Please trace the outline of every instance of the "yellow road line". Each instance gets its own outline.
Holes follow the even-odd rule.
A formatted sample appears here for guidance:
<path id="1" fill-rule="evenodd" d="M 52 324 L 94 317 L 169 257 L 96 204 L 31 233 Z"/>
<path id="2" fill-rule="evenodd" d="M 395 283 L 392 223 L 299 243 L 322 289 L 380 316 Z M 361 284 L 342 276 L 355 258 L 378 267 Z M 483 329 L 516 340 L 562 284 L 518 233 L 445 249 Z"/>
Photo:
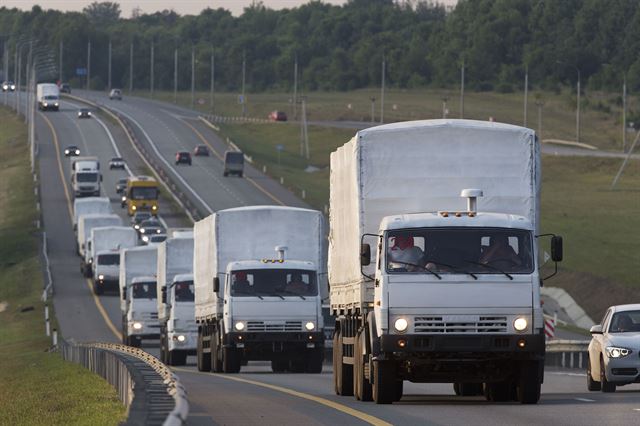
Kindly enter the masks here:
<path id="1" fill-rule="evenodd" d="M 255 187 L 266 195 L 278 204 L 283 206 L 286 204 L 280 200 L 274 195 L 260 185 L 253 179 L 245 175 L 245 179 L 252 183 Z M 187 122 L 187 120 L 181 118 L 181 122 L 182 121 L 195 132 L 199 139 L 203 141 L 220 160 L 224 162 L 223 158 L 204 137 L 196 128 Z"/>
<path id="2" fill-rule="evenodd" d="M 71 219 L 73 217 L 71 199 L 67 185 L 65 181 L 60 154 L 61 152 L 56 132 L 50 120 L 44 114 L 40 113 L 41 116 L 47 124 L 51 132 L 56 149 L 56 157 L 61 180 L 64 190 L 69 214 Z M 93 293 L 91 281 L 88 278 L 86 281 L 95 303 L 98 310 L 102 316 L 108 328 L 113 332 L 117 339 L 121 340 L 122 338 L 121 334 L 117 329 L 109 318 L 99 298 Z"/>
<path id="3" fill-rule="evenodd" d="M 253 385 L 262 387 L 293 396 L 315 402 L 354 417 L 375 426 L 391 426 L 391 424 L 381 419 L 339 403 L 317 396 L 275 385 L 247 379 L 242 378 L 237 376 L 207 373 L 180 368 L 173 368 L 173 370 L 187 373 L 198 374 L 216 377 Z"/>

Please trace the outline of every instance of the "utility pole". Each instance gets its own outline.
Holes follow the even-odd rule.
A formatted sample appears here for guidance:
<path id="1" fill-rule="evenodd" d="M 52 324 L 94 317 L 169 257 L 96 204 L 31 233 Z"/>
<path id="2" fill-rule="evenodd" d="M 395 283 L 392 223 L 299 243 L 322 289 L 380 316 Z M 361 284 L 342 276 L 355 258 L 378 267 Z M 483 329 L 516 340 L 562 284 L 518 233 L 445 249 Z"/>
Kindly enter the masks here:
<path id="1" fill-rule="evenodd" d="M 150 56 L 150 95 L 152 99 L 154 95 L 154 42 L 152 38 L 151 43 Z"/>
<path id="2" fill-rule="evenodd" d="M 380 109 L 380 123 L 383 124 L 384 122 L 384 97 L 385 93 L 386 71 L 386 58 L 384 54 L 383 55 L 382 61 L 381 84 Z"/>
<path id="3" fill-rule="evenodd" d="M 463 119 L 464 117 L 464 93 L 465 71 L 465 62 L 464 57 L 462 61 L 461 72 L 460 94 L 460 118 Z"/>
<path id="4" fill-rule="evenodd" d="M 577 73 L 578 73 L 577 90 L 577 103 L 576 126 L 576 142 L 580 143 L 580 108 L 581 86 L 581 74 L 579 68 L 576 67 Z"/>
<path id="5" fill-rule="evenodd" d="M 214 112 L 214 101 L 215 79 L 215 58 L 213 45 L 211 50 L 210 65 L 210 105 L 212 113 Z"/>
<path id="6" fill-rule="evenodd" d="M 63 41 L 61 40 L 59 44 L 59 78 L 60 82 L 63 82 L 64 81 L 63 76 Z"/>
<path id="7" fill-rule="evenodd" d="M 27 102 L 25 106 L 24 121 L 26 125 L 29 121 L 30 111 L 29 104 L 30 98 L 29 96 L 31 87 L 30 80 L 31 75 L 32 77 L 32 68 L 34 68 L 33 63 L 33 41 L 29 41 L 29 49 L 27 65 L 25 77 L 25 81 L 26 83 L 25 87 L 25 91 Z"/>
<path id="8" fill-rule="evenodd" d="M 527 112 L 528 92 L 528 64 L 525 64 L 525 70 L 524 91 L 524 114 L 523 127 L 527 127 L 527 116 L 528 110 Z"/>
<path id="9" fill-rule="evenodd" d="M 9 72 L 8 67 L 8 61 L 9 57 L 8 52 L 8 44 L 7 39 L 5 39 L 3 49 L 3 75 L 5 80 L 9 80 L 8 73 Z M 7 105 L 7 99 L 8 91 L 4 92 L 4 104 Z"/>
<path id="10" fill-rule="evenodd" d="M 133 89 L 133 42 L 131 42 L 130 45 L 130 59 L 129 57 L 130 64 L 130 68 L 129 72 L 130 76 L 129 81 L 129 94 L 131 94 Z"/>
<path id="11" fill-rule="evenodd" d="M 191 107 L 193 110 L 195 103 L 195 47 L 192 46 L 191 57 Z"/>
<path id="12" fill-rule="evenodd" d="M 242 117 L 246 117 L 246 101 L 245 95 L 246 73 L 246 53 L 243 49 L 242 73 Z"/>
<path id="13" fill-rule="evenodd" d="M 90 90 L 90 86 L 91 64 L 91 43 L 89 39 L 88 43 L 87 52 L 87 90 Z"/>
<path id="14" fill-rule="evenodd" d="M 111 90 L 112 86 L 112 43 L 111 39 L 109 39 L 108 48 L 108 90 Z"/>
<path id="15" fill-rule="evenodd" d="M 294 120 L 297 120 L 297 96 L 298 74 L 298 64 L 297 53 L 296 53 L 294 61 L 294 78 L 293 99 L 293 116 Z"/>
<path id="16" fill-rule="evenodd" d="M 178 52 L 177 45 L 174 49 L 174 104 L 178 103 L 177 102 L 177 95 L 178 75 Z"/>
<path id="17" fill-rule="evenodd" d="M 623 76 L 623 94 L 622 98 L 623 106 L 622 129 L 623 134 L 622 135 L 622 153 L 626 152 L 626 135 L 627 131 L 626 126 L 627 102 L 627 93 L 626 76 L 626 72 Z"/>

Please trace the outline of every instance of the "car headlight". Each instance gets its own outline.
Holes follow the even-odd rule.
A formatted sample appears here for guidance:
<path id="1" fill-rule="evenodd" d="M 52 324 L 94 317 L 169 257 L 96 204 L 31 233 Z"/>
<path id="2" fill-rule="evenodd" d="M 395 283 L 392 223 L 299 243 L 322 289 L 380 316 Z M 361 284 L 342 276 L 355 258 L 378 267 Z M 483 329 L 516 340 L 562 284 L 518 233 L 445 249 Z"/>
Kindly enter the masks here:
<path id="1" fill-rule="evenodd" d="M 77 149 L 75 152 L 76 155 L 79 155 L 80 153 L 79 149 L 78 151 Z"/>
<path id="2" fill-rule="evenodd" d="M 138 322 L 134 322 L 133 324 L 133 328 L 136 330 L 138 330 L 142 329 L 143 326 L 142 323 Z"/>
<path id="3" fill-rule="evenodd" d="M 144 242 L 148 242 L 149 241 L 149 237 L 145 235 L 145 236 L 142 237 L 142 239 Z"/>
<path id="4" fill-rule="evenodd" d="M 514 320 L 513 326 L 514 325 L 515 330 L 520 332 L 525 331 L 528 325 L 527 319 L 523 317 L 519 317 Z"/>
<path id="5" fill-rule="evenodd" d="M 152 210 L 157 210 L 158 206 L 157 208 L 157 205 L 153 205 L 152 208 Z"/>
<path id="6" fill-rule="evenodd" d="M 625 348 L 619 347 L 609 346 L 605 348 L 606 355 L 610 358 L 620 358 L 625 357 L 632 353 L 632 350 Z"/>
<path id="7" fill-rule="evenodd" d="M 12 85 L 11 88 L 13 90 L 15 90 L 16 86 L 14 85 Z"/>
<path id="8" fill-rule="evenodd" d="M 93 114 L 90 112 L 87 113 L 89 117 L 90 116 Z"/>
<path id="9" fill-rule="evenodd" d="M 122 202 L 125 202 L 127 198 L 125 197 L 127 196 L 122 196 L 121 199 Z"/>
<path id="10" fill-rule="evenodd" d="M 243 322 L 239 321 L 235 323 L 235 326 L 234 326 L 237 331 L 243 331 L 245 328 L 245 324 Z"/>
<path id="11" fill-rule="evenodd" d="M 145 229 L 143 228 L 141 228 L 140 231 L 140 233 L 144 234 L 145 233 Z"/>
<path id="12" fill-rule="evenodd" d="M 394 323 L 394 328 L 399 332 L 404 332 L 407 330 L 408 326 L 408 321 L 404 318 L 398 318 Z"/>
<path id="13" fill-rule="evenodd" d="M 183 335 L 178 335 L 176 339 L 179 342 L 184 342 L 186 339 L 187 338 Z"/>
<path id="14" fill-rule="evenodd" d="M 305 326 L 306 330 L 311 331 L 315 329 L 315 325 L 314 322 L 310 321 L 305 324 Z"/>
<path id="15" fill-rule="evenodd" d="M 103 274 L 99 274 L 101 275 L 98 275 L 98 279 L 100 280 L 104 280 L 104 278 L 105 278 Z"/>

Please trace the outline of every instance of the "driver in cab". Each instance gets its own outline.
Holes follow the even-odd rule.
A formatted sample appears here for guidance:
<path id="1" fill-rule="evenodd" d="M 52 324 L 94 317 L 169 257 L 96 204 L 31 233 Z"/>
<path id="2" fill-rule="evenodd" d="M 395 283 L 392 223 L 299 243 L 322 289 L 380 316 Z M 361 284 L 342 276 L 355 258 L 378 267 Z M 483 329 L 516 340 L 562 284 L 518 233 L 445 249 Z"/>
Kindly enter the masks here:
<path id="1" fill-rule="evenodd" d="M 393 240 L 387 253 L 388 263 L 388 269 L 393 270 L 412 272 L 423 270 L 424 256 L 424 252 L 418 247 L 414 245 L 414 240 L 412 236 L 397 236 L 391 237 Z"/>

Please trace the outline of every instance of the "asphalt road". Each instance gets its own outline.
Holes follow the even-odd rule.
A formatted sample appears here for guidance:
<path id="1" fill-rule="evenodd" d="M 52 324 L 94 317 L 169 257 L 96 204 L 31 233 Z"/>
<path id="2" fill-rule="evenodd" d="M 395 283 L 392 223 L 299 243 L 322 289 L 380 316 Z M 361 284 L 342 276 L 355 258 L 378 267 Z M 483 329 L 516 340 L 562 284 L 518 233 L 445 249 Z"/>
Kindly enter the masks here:
<path id="1" fill-rule="evenodd" d="M 252 363 L 238 375 L 217 375 L 197 372 L 192 364 L 177 371 L 187 389 L 191 406 L 190 424 L 332 424 L 469 424 L 640 424 L 640 385 L 621 388 L 616 394 L 591 393 L 586 391 L 585 377 L 581 374 L 547 371 L 541 403 L 536 406 L 522 406 L 518 404 L 493 404 L 476 397 L 455 397 L 450 385 L 405 384 L 405 398 L 390 406 L 380 406 L 370 403 L 360 403 L 351 398 L 338 397 L 333 394 L 330 366 L 320 375 L 296 374 L 272 374 L 266 364 Z M 89 154 L 99 156 L 103 166 L 114 153 L 109 136 L 96 120 L 77 120 L 74 108 L 69 102 L 63 102 L 63 111 L 38 114 L 36 128 L 38 139 L 44 225 L 47 232 L 55 291 L 55 310 L 64 338 L 82 341 L 116 341 L 121 322 L 117 297 L 109 295 L 94 297 L 79 270 L 80 260 L 76 254 L 67 196 L 64 190 L 68 177 L 60 151 L 67 144 L 77 144 Z M 215 185 L 216 179 L 210 178 L 203 185 L 207 202 L 218 208 L 234 206 L 235 196 L 226 193 L 227 189 L 246 202 L 267 202 L 270 198 L 252 184 L 239 179 L 232 179 L 226 188 Z M 131 106 L 126 99 L 118 107 L 136 119 L 149 135 L 159 124 L 152 117 L 163 117 L 164 111 L 158 111 L 157 103 L 131 99 Z M 164 121 L 177 138 L 169 137 L 166 131 L 153 134 L 154 143 L 170 156 L 178 143 L 199 143 L 177 119 L 171 120 L 165 117 Z M 120 211 L 114 188 L 116 178 L 121 173 L 105 171 L 104 190 L 114 201 L 114 210 Z M 205 158 L 201 168 L 191 166 L 192 170 L 215 170 L 215 158 Z M 202 171 L 195 177 L 184 174 L 190 180 L 204 180 L 208 173 Z M 115 138 L 124 153 L 127 141 Z M 128 163 L 134 166 L 139 160 L 127 157 Z M 147 348 L 152 353 L 157 354 L 157 348 Z"/>

